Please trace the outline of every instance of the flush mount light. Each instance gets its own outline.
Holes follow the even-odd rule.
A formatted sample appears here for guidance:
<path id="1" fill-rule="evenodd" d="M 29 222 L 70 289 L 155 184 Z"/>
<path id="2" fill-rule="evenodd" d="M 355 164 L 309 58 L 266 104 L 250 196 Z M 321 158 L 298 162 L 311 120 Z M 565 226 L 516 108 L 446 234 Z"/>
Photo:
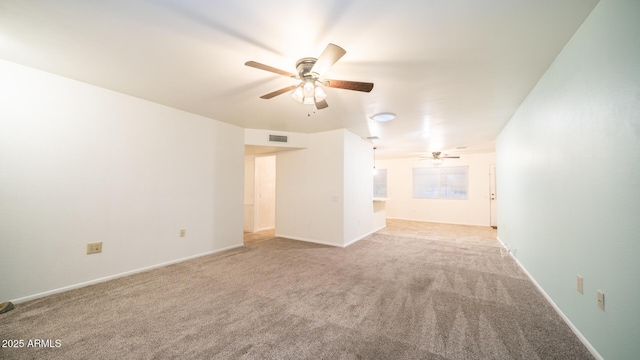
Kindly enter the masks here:
<path id="1" fill-rule="evenodd" d="M 372 116 L 371 117 L 372 120 L 380 122 L 387 122 L 392 120 L 395 119 L 396 115 L 397 114 L 386 112 L 382 113 L 379 113 Z"/>

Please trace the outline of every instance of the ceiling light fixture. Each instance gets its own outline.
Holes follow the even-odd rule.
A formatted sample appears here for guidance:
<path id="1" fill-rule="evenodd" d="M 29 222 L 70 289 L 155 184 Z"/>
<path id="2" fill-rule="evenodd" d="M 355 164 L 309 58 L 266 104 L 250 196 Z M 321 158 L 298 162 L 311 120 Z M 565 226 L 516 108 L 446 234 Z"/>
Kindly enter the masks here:
<path id="1" fill-rule="evenodd" d="M 380 122 L 387 122 L 392 120 L 395 119 L 396 115 L 396 114 L 388 112 L 382 112 L 384 113 L 379 113 L 372 116 L 371 117 L 372 120 Z"/>
<path id="2" fill-rule="evenodd" d="M 314 104 L 322 101 L 326 99 L 327 95 L 321 87 L 317 85 L 315 80 L 312 78 L 307 78 L 304 82 L 297 86 L 291 95 L 293 99 L 304 104 Z"/>
<path id="3" fill-rule="evenodd" d="M 378 147 L 373 147 L 373 175 L 376 175 L 377 174 L 377 170 L 375 164 L 376 163 L 375 152 L 377 148 Z"/>

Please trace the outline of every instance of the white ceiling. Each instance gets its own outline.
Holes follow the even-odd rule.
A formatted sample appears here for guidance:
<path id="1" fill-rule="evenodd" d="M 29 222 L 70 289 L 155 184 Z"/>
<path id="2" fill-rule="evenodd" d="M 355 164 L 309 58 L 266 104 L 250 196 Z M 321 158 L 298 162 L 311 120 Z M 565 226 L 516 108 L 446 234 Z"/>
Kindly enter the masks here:
<path id="1" fill-rule="evenodd" d="M 29 66 L 247 128 L 266 129 L 306 133 L 346 128 L 363 137 L 376 136 L 377 157 L 416 155 L 442 149 L 450 153 L 492 151 L 494 139 L 525 97 L 599 0 L 371 0 L 367 1 L 235 0 L 188 1 L 170 0 L 139 1 L 121 0 L 0 0 L 0 58 Z M 245 61 L 252 60 L 295 73 L 295 60 L 304 57 L 318 57 L 329 41 L 343 47 L 348 53 L 330 69 L 327 78 L 376 83 L 370 94 L 332 88 L 326 89 L 329 108 L 316 111 L 314 106 L 297 103 L 286 93 L 270 100 L 259 99 L 261 95 L 297 83 L 293 79 L 244 66 Z M 389 123 L 375 123 L 368 118 L 377 112 L 395 112 L 398 118 Z M 468 147 L 462 151 L 450 151 L 458 147 Z"/>

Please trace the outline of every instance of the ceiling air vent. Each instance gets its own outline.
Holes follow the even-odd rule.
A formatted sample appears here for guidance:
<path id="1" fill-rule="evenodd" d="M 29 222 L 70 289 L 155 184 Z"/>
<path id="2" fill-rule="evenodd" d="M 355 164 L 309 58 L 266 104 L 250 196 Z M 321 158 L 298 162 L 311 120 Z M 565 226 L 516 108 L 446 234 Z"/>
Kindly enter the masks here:
<path id="1" fill-rule="evenodd" d="M 269 135 L 269 141 L 276 142 L 287 142 L 287 136 L 281 135 Z"/>

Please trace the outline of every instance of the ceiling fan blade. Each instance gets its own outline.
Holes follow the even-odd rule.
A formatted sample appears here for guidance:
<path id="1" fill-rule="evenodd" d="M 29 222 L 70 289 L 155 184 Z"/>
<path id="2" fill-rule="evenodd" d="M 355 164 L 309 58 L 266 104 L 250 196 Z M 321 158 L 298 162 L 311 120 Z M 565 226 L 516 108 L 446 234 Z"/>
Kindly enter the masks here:
<path id="1" fill-rule="evenodd" d="M 346 51 L 342 48 L 334 44 L 329 43 L 315 63 L 311 70 L 312 73 L 316 73 L 320 76 L 323 74 L 344 55 L 346 54 Z"/>
<path id="2" fill-rule="evenodd" d="M 279 69 L 263 64 L 253 61 L 248 61 L 244 64 L 247 66 L 252 67 L 285 76 L 296 78 L 296 75 L 292 73 Z"/>
<path id="3" fill-rule="evenodd" d="M 296 85 L 292 85 L 272 92 L 261 96 L 260 98 L 265 99 L 270 99 L 274 97 L 282 94 L 295 89 L 298 86 Z"/>
<path id="4" fill-rule="evenodd" d="M 327 104 L 326 100 L 323 100 L 319 102 L 315 102 L 315 105 L 318 110 L 327 108 L 328 106 L 328 102 Z"/>
<path id="5" fill-rule="evenodd" d="M 373 89 L 374 83 L 358 82 L 353 81 L 335 80 L 325 80 L 324 85 L 329 87 L 336 88 L 365 92 L 369 92 Z"/>
<path id="6" fill-rule="evenodd" d="M 440 158 L 456 159 L 458 159 L 461 157 L 459 156 L 440 156 Z"/>

